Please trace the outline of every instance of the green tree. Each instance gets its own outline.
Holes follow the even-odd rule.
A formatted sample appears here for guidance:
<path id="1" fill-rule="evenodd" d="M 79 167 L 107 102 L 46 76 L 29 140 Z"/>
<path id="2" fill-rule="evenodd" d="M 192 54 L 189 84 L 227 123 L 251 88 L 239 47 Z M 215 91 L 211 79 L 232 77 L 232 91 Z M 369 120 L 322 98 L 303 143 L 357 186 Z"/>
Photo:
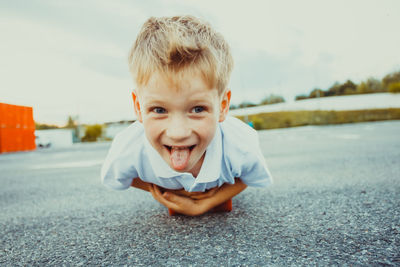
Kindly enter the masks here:
<path id="1" fill-rule="evenodd" d="M 82 142 L 93 142 L 97 141 L 98 138 L 101 137 L 103 128 L 102 125 L 96 124 L 94 125 L 90 125 L 86 126 L 85 133 L 84 137 L 82 138 Z"/>
<path id="2" fill-rule="evenodd" d="M 332 96 L 339 95 L 340 89 L 341 84 L 337 82 L 336 82 L 325 92 L 325 96 Z"/>
<path id="3" fill-rule="evenodd" d="M 238 108 L 242 108 L 251 107 L 257 106 L 257 105 L 251 102 L 246 101 L 241 103 L 238 105 Z"/>
<path id="4" fill-rule="evenodd" d="M 52 125 L 37 123 L 35 121 L 35 129 L 38 130 L 56 129 L 60 128 L 56 125 Z"/>
<path id="5" fill-rule="evenodd" d="M 377 79 L 370 77 L 366 82 L 367 87 L 369 88 L 369 92 L 375 93 L 377 92 L 381 92 L 385 91 L 385 90 L 381 81 Z"/>
<path id="6" fill-rule="evenodd" d="M 381 81 L 377 79 L 371 77 L 366 81 L 361 82 L 357 87 L 356 92 L 359 94 L 376 93 L 385 91 L 384 90 L 384 89 Z"/>
<path id="7" fill-rule="evenodd" d="M 389 84 L 388 88 L 389 92 L 394 93 L 400 93 L 400 82 L 395 82 L 397 83 L 393 83 Z"/>
<path id="8" fill-rule="evenodd" d="M 357 91 L 357 85 L 352 82 L 351 80 L 347 80 L 346 82 L 339 87 L 339 95 L 346 95 L 355 94 Z"/>
<path id="9" fill-rule="evenodd" d="M 300 100 L 308 99 L 308 96 L 303 94 L 301 95 L 297 95 L 295 98 L 296 102 L 298 100 Z"/>
<path id="10" fill-rule="evenodd" d="M 383 86 L 387 89 L 388 89 L 390 84 L 400 82 L 400 71 L 398 71 L 386 75 L 382 80 Z"/>
<path id="11" fill-rule="evenodd" d="M 280 103 L 285 102 L 285 99 L 281 96 L 271 94 L 271 95 L 268 96 L 263 99 L 260 103 L 260 105 L 264 105 Z"/>
<path id="12" fill-rule="evenodd" d="M 357 87 L 357 93 L 361 94 L 365 94 L 370 93 L 370 91 L 366 83 L 367 82 L 361 82 Z"/>
<path id="13" fill-rule="evenodd" d="M 336 96 L 343 95 L 356 94 L 357 92 L 357 85 L 352 82 L 351 80 L 347 80 L 345 83 L 341 84 L 337 82 L 335 82 L 335 84 L 325 92 L 325 96 Z"/>
<path id="14" fill-rule="evenodd" d="M 310 93 L 309 98 L 314 98 L 323 97 L 325 96 L 325 92 L 322 90 L 318 88 L 316 88 Z"/>
<path id="15" fill-rule="evenodd" d="M 230 110 L 233 110 L 238 108 L 236 105 L 232 104 L 230 104 Z"/>
<path id="16" fill-rule="evenodd" d="M 68 115 L 68 119 L 67 123 L 64 128 L 68 128 L 73 129 L 77 127 L 77 120 L 76 116 L 75 118 L 70 115 L 69 117 Z"/>

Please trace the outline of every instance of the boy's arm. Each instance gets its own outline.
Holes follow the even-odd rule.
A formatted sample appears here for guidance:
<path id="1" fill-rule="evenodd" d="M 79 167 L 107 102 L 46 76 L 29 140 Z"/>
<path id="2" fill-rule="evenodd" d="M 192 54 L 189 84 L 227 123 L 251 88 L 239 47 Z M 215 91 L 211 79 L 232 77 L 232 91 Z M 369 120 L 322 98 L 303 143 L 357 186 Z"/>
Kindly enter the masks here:
<path id="1" fill-rule="evenodd" d="M 166 189 L 164 188 L 159 187 L 161 192 L 171 192 L 177 195 L 193 198 L 191 199 L 202 199 L 207 198 L 215 194 L 215 192 L 219 189 L 217 188 L 213 188 L 204 192 L 188 192 L 183 189 L 177 190 Z M 131 186 L 146 191 L 150 192 L 150 189 L 149 189 L 152 184 L 147 182 L 142 181 L 140 178 L 134 178 L 132 181 Z"/>
<path id="2" fill-rule="evenodd" d="M 150 188 L 152 184 L 150 183 L 145 182 L 140 179 L 141 178 L 134 178 L 132 181 L 131 186 L 139 189 L 143 189 L 142 190 L 150 192 Z"/>
<path id="3" fill-rule="evenodd" d="M 220 187 L 211 197 L 198 200 L 193 199 L 186 197 L 180 196 L 170 192 L 166 192 L 162 193 L 157 185 L 150 185 L 150 191 L 155 199 L 168 208 L 172 209 L 177 212 L 183 214 L 191 216 L 195 216 L 203 214 L 215 207 L 225 202 L 238 194 L 244 190 L 247 186 L 238 178 L 235 179 L 235 184 L 225 184 Z"/>
<path id="4" fill-rule="evenodd" d="M 175 194 L 176 195 L 188 197 L 195 199 L 201 199 L 210 197 L 215 194 L 215 192 L 219 189 L 217 188 L 213 188 L 204 192 L 188 192 L 183 189 L 180 189 L 176 190 L 163 188 L 159 187 L 159 188 L 162 193 L 167 192 L 171 192 Z M 150 186 L 153 184 L 145 182 L 142 179 L 138 178 L 134 178 L 132 181 L 131 186 L 137 188 L 141 189 L 145 191 L 150 192 Z"/>

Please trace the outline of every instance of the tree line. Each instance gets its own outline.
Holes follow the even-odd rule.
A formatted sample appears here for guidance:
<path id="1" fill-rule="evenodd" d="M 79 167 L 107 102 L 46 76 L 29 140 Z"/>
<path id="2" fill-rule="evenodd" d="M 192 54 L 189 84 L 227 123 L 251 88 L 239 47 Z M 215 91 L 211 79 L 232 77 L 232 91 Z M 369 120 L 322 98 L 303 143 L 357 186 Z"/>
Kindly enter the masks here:
<path id="1" fill-rule="evenodd" d="M 358 84 L 356 84 L 350 80 L 343 83 L 335 82 L 329 89 L 325 90 L 318 88 L 313 89 L 308 95 L 300 95 L 296 96 L 295 100 L 300 100 L 321 97 L 337 96 L 346 95 L 364 94 L 377 93 L 387 92 L 396 93 L 400 93 L 400 71 L 396 71 L 398 72 L 389 73 L 381 80 L 374 78 L 370 78 Z"/>
<path id="2" fill-rule="evenodd" d="M 400 93 L 400 71 L 390 73 L 385 76 L 381 80 L 371 77 L 366 80 L 361 82 L 357 84 L 349 80 L 343 83 L 336 82 L 329 88 L 325 90 L 318 88 L 313 89 L 309 94 L 303 94 L 295 96 L 295 100 L 299 100 L 315 98 L 322 97 L 337 96 L 348 95 L 363 94 L 378 93 L 388 92 L 395 93 Z M 234 109 L 252 107 L 262 105 L 273 104 L 278 103 L 285 102 L 285 100 L 282 96 L 271 94 L 263 99 L 258 103 L 251 102 L 249 101 L 245 101 L 237 105 L 231 105 L 229 109 Z"/>
<path id="3" fill-rule="evenodd" d="M 231 104 L 230 107 L 231 111 L 233 109 L 245 108 L 248 107 L 252 107 L 260 105 L 264 105 L 280 103 L 285 102 L 285 99 L 281 96 L 272 94 L 264 98 L 257 104 L 252 102 L 246 101 L 236 105 Z"/>

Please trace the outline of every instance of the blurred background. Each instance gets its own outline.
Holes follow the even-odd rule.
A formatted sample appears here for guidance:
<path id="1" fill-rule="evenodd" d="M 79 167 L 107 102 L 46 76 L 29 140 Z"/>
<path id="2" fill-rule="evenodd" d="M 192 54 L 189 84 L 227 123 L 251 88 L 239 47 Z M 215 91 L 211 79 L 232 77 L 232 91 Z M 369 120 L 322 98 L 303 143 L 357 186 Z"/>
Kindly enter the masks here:
<path id="1" fill-rule="evenodd" d="M 399 266 L 400 222 L 400 15 L 400 0 L 275 1 L 179 0 L 126 1 L 120 0 L 0 0 L 0 266 L 307 266 Z M 230 86 L 232 93 L 231 113 L 258 130 L 261 151 L 274 179 L 274 186 L 266 188 L 249 188 L 234 199 L 232 213 L 210 214 L 194 218 L 182 216 L 169 217 L 167 210 L 143 190 L 110 191 L 100 183 L 100 170 L 115 135 L 135 120 L 131 97 L 133 82 L 128 71 L 128 52 L 142 25 L 151 16 L 190 14 L 208 20 L 230 43 L 235 61 Z"/>
<path id="2" fill-rule="evenodd" d="M 37 145 L 46 146 L 55 135 L 64 136 L 67 128 L 68 141 L 56 141 L 63 144 L 82 141 L 109 140 L 119 131 L 135 120 L 130 93 L 134 86 L 128 71 L 127 58 L 128 52 L 145 20 L 151 16 L 166 16 L 188 14 L 203 18 L 225 36 L 232 48 L 235 64 L 231 79 L 232 99 L 231 114 L 239 117 L 257 129 L 268 129 L 304 125 L 342 123 L 400 118 L 400 97 L 396 93 L 400 91 L 400 51 L 399 18 L 400 2 L 394 1 L 187 1 L 180 0 L 168 1 L 61 1 L 39 0 L 29 1 L 0 1 L 0 30 L 2 34 L 0 45 L 0 103 L 32 107 L 37 139 L 42 139 Z M 45 129 L 56 129 L 52 134 Z"/>

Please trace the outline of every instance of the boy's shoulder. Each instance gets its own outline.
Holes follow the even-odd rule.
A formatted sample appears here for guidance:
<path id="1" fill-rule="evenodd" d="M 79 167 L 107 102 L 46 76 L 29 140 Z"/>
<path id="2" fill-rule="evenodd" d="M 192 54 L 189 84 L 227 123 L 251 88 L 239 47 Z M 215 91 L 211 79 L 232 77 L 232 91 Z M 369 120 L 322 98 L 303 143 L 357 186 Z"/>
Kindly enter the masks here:
<path id="1" fill-rule="evenodd" d="M 116 135 L 113 141 L 113 146 L 131 147 L 132 146 L 139 145 L 143 144 L 142 139 L 144 136 L 144 129 L 142 124 L 138 121 L 136 121 L 120 132 Z"/>
<path id="2" fill-rule="evenodd" d="M 144 129 L 142 123 L 138 122 L 140 121 L 135 121 L 126 128 L 120 132 L 116 135 L 116 138 L 125 138 L 129 136 L 136 136 L 143 135 L 144 133 Z"/>
<path id="3" fill-rule="evenodd" d="M 223 156 L 227 169 L 232 173 L 234 177 L 239 177 L 248 185 L 260 186 L 268 184 L 270 175 L 266 166 L 264 157 L 260 145 L 257 131 L 239 119 L 230 117 L 228 120 L 224 121 L 221 125 L 223 140 Z"/>
<path id="4" fill-rule="evenodd" d="M 258 136 L 257 131 L 242 121 L 234 117 L 228 116 L 225 121 L 221 123 L 221 130 L 223 135 L 224 143 L 229 145 L 229 147 L 236 147 L 237 149 L 245 151 L 259 146 Z"/>

